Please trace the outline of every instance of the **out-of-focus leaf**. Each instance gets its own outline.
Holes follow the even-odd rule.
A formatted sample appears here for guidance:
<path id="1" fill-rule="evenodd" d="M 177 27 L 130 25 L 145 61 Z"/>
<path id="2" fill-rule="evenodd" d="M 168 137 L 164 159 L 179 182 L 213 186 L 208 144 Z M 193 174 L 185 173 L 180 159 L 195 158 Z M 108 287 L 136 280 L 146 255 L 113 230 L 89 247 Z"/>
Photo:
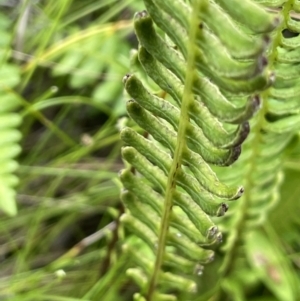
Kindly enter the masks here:
<path id="1" fill-rule="evenodd" d="M 72 74 L 77 66 L 83 58 L 83 54 L 79 51 L 75 49 L 66 53 L 66 54 L 61 60 L 55 67 L 53 70 L 53 75 L 55 76 L 59 76 L 67 74 Z"/>
<path id="2" fill-rule="evenodd" d="M 20 81 L 20 71 L 17 65 L 5 62 L 11 50 L 10 43 L 12 40 L 12 32 L 8 29 L 12 21 L 5 15 L 0 12 L 0 57 L 1 61 L 0 68 L 0 210 L 9 215 L 15 215 L 17 212 L 16 200 L 15 199 L 16 194 L 15 187 L 18 183 L 18 178 L 13 173 L 17 169 L 18 165 L 14 158 L 20 153 L 21 149 L 18 143 L 21 138 L 21 133 L 16 128 L 20 125 L 22 120 L 20 114 L 13 112 L 19 104 L 19 100 L 15 94 L 10 89 L 16 86 Z"/>
<path id="3" fill-rule="evenodd" d="M 12 93 L 10 94 L 6 93 L 0 89 L 0 96 L 1 94 L 0 101 L 0 114 L 7 111 L 10 111 L 16 108 L 20 103 L 19 99 L 13 94 Z"/>
<path id="4" fill-rule="evenodd" d="M 122 91 L 122 87 L 118 82 L 114 81 L 105 81 L 97 86 L 93 93 L 93 97 L 95 102 L 100 103 L 113 103 L 121 92 Z"/>
<path id="5" fill-rule="evenodd" d="M 0 87 L 13 87 L 19 83 L 20 79 L 18 68 L 16 66 L 9 64 L 5 64 L 0 67 Z"/>
<path id="6" fill-rule="evenodd" d="M 248 233 L 246 241 L 246 251 L 249 263 L 256 272 L 257 276 L 272 292 L 280 301 L 293 301 L 298 300 L 300 284 L 286 256 L 282 252 L 274 240 L 269 238 L 264 232 L 258 230 Z"/>
<path id="7" fill-rule="evenodd" d="M 7 186 L 7 183 L 0 182 L 0 208 L 7 214 L 12 216 L 16 214 L 17 212 L 16 202 L 14 201 L 15 197 L 15 191 L 11 189 Z"/>
<path id="8" fill-rule="evenodd" d="M 300 167 L 300 161 L 290 161 L 293 162 L 292 167 L 296 169 L 286 169 L 284 171 L 285 178 L 281 188 L 281 196 L 282 202 L 279 203 L 278 207 L 274 209 L 270 216 L 270 220 L 274 229 L 276 233 L 280 233 L 280 237 L 287 243 L 292 244 L 296 244 L 300 247 L 299 241 L 300 233 L 300 222 L 299 218 L 300 212 L 300 201 L 299 203 L 300 187 L 299 183 L 300 175 L 300 169 L 296 170 Z"/>

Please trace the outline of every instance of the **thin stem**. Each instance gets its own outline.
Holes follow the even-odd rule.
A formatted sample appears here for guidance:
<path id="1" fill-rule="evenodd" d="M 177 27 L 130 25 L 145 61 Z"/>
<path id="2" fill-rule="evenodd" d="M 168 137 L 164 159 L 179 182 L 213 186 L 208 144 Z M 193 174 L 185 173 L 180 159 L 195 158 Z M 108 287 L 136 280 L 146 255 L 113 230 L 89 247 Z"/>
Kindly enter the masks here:
<path id="1" fill-rule="evenodd" d="M 171 213 L 173 205 L 173 197 L 176 187 L 176 176 L 178 171 L 181 167 L 181 164 L 183 152 L 186 147 L 185 137 L 186 135 L 186 129 L 189 122 L 189 110 L 190 104 L 193 99 L 192 94 L 193 72 L 195 60 L 195 53 L 196 35 L 198 27 L 198 14 L 201 6 L 199 0 L 194 0 L 193 13 L 190 22 L 188 50 L 187 68 L 184 91 L 181 108 L 180 121 L 178 131 L 177 141 L 172 164 L 169 174 L 165 195 L 163 215 L 161 221 L 158 245 L 155 264 L 152 276 L 150 280 L 146 298 L 148 301 L 152 301 L 157 283 L 159 278 L 160 271 L 163 260 L 167 238 L 167 236 Z"/>

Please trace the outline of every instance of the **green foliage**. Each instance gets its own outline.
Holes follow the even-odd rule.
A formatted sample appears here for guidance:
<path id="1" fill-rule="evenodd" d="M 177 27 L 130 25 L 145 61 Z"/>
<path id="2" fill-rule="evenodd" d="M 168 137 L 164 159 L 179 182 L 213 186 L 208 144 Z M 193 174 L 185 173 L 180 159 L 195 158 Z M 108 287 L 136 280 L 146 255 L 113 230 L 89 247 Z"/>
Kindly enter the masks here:
<path id="1" fill-rule="evenodd" d="M 9 18 L 3 14 L 0 14 L 1 23 L 0 24 L 0 45 L 1 49 L 0 56 L 0 135 L 1 144 L 0 142 L 0 210 L 10 215 L 14 215 L 17 213 L 17 209 L 15 199 L 16 194 L 15 187 L 18 182 L 18 178 L 13 173 L 17 168 L 18 165 L 14 158 L 20 153 L 20 146 L 18 145 L 21 135 L 17 128 L 21 122 L 21 116 L 15 112 L 20 103 L 13 90 L 13 88 L 20 82 L 20 70 L 15 64 L 9 63 L 7 59 L 11 50 L 10 45 L 11 37 L 7 32 L 11 22 Z"/>
<path id="2" fill-rule="evenodd" d="M 91 86 L 95 86 L 91 94 L 93 102 L 103 105 L 108 105 L 112 107 L 112 112 L 118 116 L 124 114 L 125 107 L 122 104 L 122 88 L 120 82 L 122 76 L 128 68 L 128 60 L 125 59 L 129 51 L 129 46 L 122 42 L 123 37 L 117 33 L 109 32 L 100 39 L 91 38 L 87 39 L 81 47 L 75 47 L 67 52 L 59 59 L 58 63 L 53 70 L 53 75 L 60 76 L 70 75 L 69 85 L 73 89 L 82 89 Z"/>
<path id="3" fill-rule="evenodd" d="M 195 290 L 195 283 L 184 282 L 212 256 L 207 249 L 216 248 L 214 244 L 221 241 L 221 233 L 213 222 L 221 229 L 225 239 L 222 247 L 223 257 L 218 281 L 210 295 L 216 300 L 246 300 L 247 292 L 242 289 L 258 277 L 279 300 L 295 300 L 300 296 L 299 281 L 275 240 L 267 239 L 267 215 L 280 199 L 280 187 L 284 176 L 282 169 L 286 151 L 299 131 L 298 70 L 298 37 L 285 36 L 285 31 L 300 33 L 298 26 L 289 15 L 291 9 L 297 10 L 298 1 L 287 1 L 277 13 L 269 13 L 253 1 L 192 1 L 188 3 L 177 1 L 143 0 L 148 11 L 136 14 L 134 26 L 139 42 L 139 49 L 133 60 L 138 75 L 127 75 L 124 79 L 125 89 L 132 98 L 127 104 L 127 110 L 130 116 L 144 131 L 139 130 L 140 135 L 130 128 L 122 129 L 121 136 L 126 145 L 122 151 L 123 158 L 131 165 L 119 175 L 125 188 L 122 198 L 127 210 L 120 220 L 151 249 L 147 257 L 135 251 L 134 255 L 137 266 L 127 272 L 139 284 L 142 294 L 135 294 L 135 300 L 186 300 L 187 294 Z M 243 147 L 242 155 L 235 164 L 243 142 L 248 134 L 249 126 L 248 121 L 260 106 L 260 110 L 250 122 L 251 131 Z M 237 199 L 244 193 L 239 201 L 233 203 L 228 214 L 220 221 L 213 217 L 224 215 L 228 208 L 227 201 Z M 156 83 L 155 89 L 148 88 L 143 71 Z M 278 4 L 263 1 L 266 6 Z M 132 253 L 131 246 L 125 246 Z M 191 35 L 196 28 L 194 39 Z"/>
<path id="4" fill-rule="evenodd" d="M 119 205 L 119 188 L 118 171 L 121 167 L 119 157 L 121 144 L 116 126 L 118 116 L 125 106 L 104 97 L 95 101 L 93 94 L 99 83 L 109 82 L 115 85 L 117 99 L 122 95 L 122 77 L 129 64 L 127 50 L 131 44 L 129 37 L 132 26 L 131 16 L 138 7 L 136 1 L 126 1 L 120 6 L 118 1 L 79 1 L 64 0 L 56 2 L 34 1 L 0 2 L 1 13 L 0 22 L 1 64 L 0 69 L 1 81 L 1 136 L 0 157 L 13 158 L 17 149 L 17 138 L 13 131 L 17 126 L 16 117 L 24 119 L 19 127 L 22 134 L 22 151 L 18 158 L 19 168 L 15 171 L 16 165 L 11 161 L 1 161 L 1 192 L 0 201 L 8 211 L 8 201 L 17 202 L 18 216 L 11 217 L 1 212 L 0 221 L 0 300 L 90 300 L 94 299 L 117 300 L 120 295 L 126 297 L 129 293 L 120 294 L 120 287 L 124 286 L 124 274 L 127 267 L 127 257 L 115 257 L 117 246 L 107 250 Z M 75 66 L 66 75 L 54 76 L 52 72 L 58 67 L 65 55 L 89 41 L 95 65 L 99 56 L 105 58 L 109 54 L 98 48 L 99 42 L 111 39 L 124 51 L 113 61 L 107 61 L 105 67 L 97 71 L 97 80 L 76 88 L 70 86 L 70 77 L 84 65 Z M 2 197 L 2 187 L 14 184 L 17 175 L 20 180 L 19 185 L 14 187 Z M 115 290 L 110 292 L 112 278 L 115 282 Z M 81 80 L 88 82 L 83 70 Z M 105 77 L 107 70 L 112 70 L 109 78 Z M 99 281 L 100 269 L 103 275 Z M 7 118 L 3 120 L 4 111 Z M 12 178 L 13 170 L 16 176 Z"/>
<path id="5" fill-rule="evenodd" d="M 298 300 L 300 295 L 299 194 L 300 147 L 299 138 L 299 1 L 269 0 L 208 0 L 204 1 L 172 0 L 59 0 L 55 1 L 0 1 L 0 89 L 0 137 L 0 156 L 8 156 L 0 165 L 1 188 L 5 186 L 5 197 L 0 196 L 0 204 L 4 206 L 0 216 L 0 299 L 18 301 L 92 300 L 111 301 L 145 300 L 248 301 L 265 301 Z M 18 215 L 10 216 L 16 208 L 17 203 Z M 126 105 L 131 118 L 127 119 Z M 120 160 L 122 151 L 126 160 Z"/>

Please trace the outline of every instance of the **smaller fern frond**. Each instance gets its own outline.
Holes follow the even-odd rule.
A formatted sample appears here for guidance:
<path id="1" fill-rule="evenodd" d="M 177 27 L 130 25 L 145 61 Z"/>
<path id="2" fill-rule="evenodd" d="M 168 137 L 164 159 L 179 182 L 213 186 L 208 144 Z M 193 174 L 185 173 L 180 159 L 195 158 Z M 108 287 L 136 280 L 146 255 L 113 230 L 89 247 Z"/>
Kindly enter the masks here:
<path id="1" fill-rule="evenodd" d="M 0 88 L 0 135 L 1 139 L 0 148 L 0 173 L 1 171 L 0 180 L 0 208 L 6 213 L 10 215 L 15 215 L 17 212 L 16 202 L 15 198 L 16 194 L 14 187 L 18 184 L 18 178 L 13 173 L 17 170 L 18 165 L 14 158 L 20 153 L 21 149 L 18 143 L 21 138 L 21 134 L 17 128 L 21 123 L 21 116 L 17 113 L 13 112 L 19 104 L 19 100 L 15 98 L 13 94 L 6 89 Z"/>
<path id="2" fill-rule="evenodd" d="M 7 55 L 10 51 L 10 38 L 8 38 L 8 29 L 6 28 L 11 22 L 8 16 L 0 13 L 0 17 L 2 21 L 0 25 L 0 33 L 3 37 L 0 56 L 1 63 L 0 64 L 0 210 L 9 215 L 15 215 L 17 212 L 15 187 L 18 183 L 18 178 L 14 173 L 18 167 L 18 163 L 15 161 L 15 157 L 20 153 L 21 149 L 18 143 L 21 138 L 21 132 L 17 129 L 21 122 L 21 115 L 15 111 L 20 104 L 19 100 L 12 89 L 20 82 L 20 70 L 16 65 L 7 61 Z"/>
<path id="3" fill-rule="evenodd" d="M 298 2 L 293 0 L 283 1 L 253 1 L 270 7 L 278 5 L 282 6 L 275 18 L 281 20 L 274 32 L 272 42 L 269 47 L 268 54 L 269 65 L 276 78 L 273 84 L 262 92 L 262 108 L 251 123 L 251 132 L 243 148 L 243 153 L 236 164 L 230 169 L 230 176 L 221 170 L 217 173 L 229 186 L 242 182 L 245 188 L 245 193 L 239 202 L 224 219 L 221 228 L 224 232 L 228 231 L 228 238 L 224 247 L 225 257 L 222 268 L 222 275 L 225 280 L 221 286 L 228 296 L 235 291 L 242 291 L 241 287 L 249 285 L 246 278 L 240 277 L 240 281 L 235 281 L 240 269 L 247 270 L 249 275 L 255 275 L 255 254 L 259 254 L 258 239 L 262 243 L 270 243 L 265 231 L 268 221 L 268 214 L 278 203 L 281 199 L 280 192 L 280 187 L 284 177 L 283 164 L 286 154 L 285 150 L 290 147 L 300 127 L 299 101 L 296 100 L 300 94 L 300 89 L 298 75 L 300 59 L 298 37 L 300 30 L 299 24 L 293 20 L 290 15 L 291 10 L 297 10 Z M 290 280 L 290 285 L 285 284 L 286 295 L 279 289 L 275 279 L 270 280 L 266 273 L 260 273 L 259 278 L 274 294 L 280 300 L 296 300 L 300 290 Z M 266 257 L 268 253 L 267 249 L 259 251 Z M 274 14 L 270 14 L 270 18 L 274 18 Z M 241 298 L 247 298 L 240 293 Z M 289 265 L 285 264 L 287 270 Z M 265 261 L 269 263 L 269 258 Z"/>

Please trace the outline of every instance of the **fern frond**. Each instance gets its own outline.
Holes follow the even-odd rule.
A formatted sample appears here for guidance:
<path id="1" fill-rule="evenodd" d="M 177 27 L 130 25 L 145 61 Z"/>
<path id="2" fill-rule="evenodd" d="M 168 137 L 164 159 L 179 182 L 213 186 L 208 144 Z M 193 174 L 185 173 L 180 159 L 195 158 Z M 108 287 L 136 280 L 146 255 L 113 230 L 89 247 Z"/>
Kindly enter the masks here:
<path id="1" fill-rule="evenodd" d="M 20 133 L 17 129 L 21 122 L 21 118 L 19 114 L 12 112 L 19 104 L 17 100 L 5 90 L 0 88 L 0 135 L 1 139 L 0 148 L 0 209 L 10 215 L 15 215 L 17 211 L 15 198 L 16 194 L 14 187 L 18 182 L 17 177 L 12 173 L 17 169 L 18 165 L 14 158 L 20 153 L 20 146 L 17 144 L 21 137 Z"/>
<path id="2" fill-rule="evenodd" d="M 228 232 L 228 238 L 224 248 L 225 258 L 222 269 L 222 277 L 227 279 L 227 284 L 222 285 L 227 294 L 232 294 L 234 288 L 240 291 L 239 286 L 248 284 L 232 281 L 242 266 L 246 268 L 245 262 L 241 265 L 246 256 L 250 261 L 248 265 L 253 266 L 253 251 L 257 242 L 251 238 L 256 237 L 267 240 L 264 230 L 268 214 L 280 200 L 280 188 L 283 178 L 283 165 L 285 154 L 285 150 L 292 142 L 299 129 L 300 122 L 298 94 L 300 90 L 298 82 L 298 76 L 300 57 L 295 55 L 299 50 L 297 34 L 300 27 L 294 23 L 290 15 L 291 10 L 297 10 L 298 1 L 252 1 L 271 7 L 282 5 L 282 9 L 277 13 L 277 19 L 282 21 L 274 33 L 274 39 L 268 50 L 268 58 L 270 67 L 273 71 L 276 78 L 273 85 L 262 92 L 262 108 L 251 124 L 251 132 L 244 146 L 242 155 L 237 163 L 231 167 L 230 176 L 221 170 L 217 172 L 221 179 L 232 185 L 242 182 L 245 188 L 245 193 L 224 221 L 222 229 Z M 286 295 L 277 289 L 276 279 L 268 279 L 268 273 L 257 275 L 271 290 L 279 300 L 296 300 L 299 293 L 297 286 L 291 280 L 289 286 L 285 287 Z M 284 264 L 272 262 L 274 269 Z M 233 279 L 228 286 L 228 279 Z M 294 38 L 292 33 L 296 33 Z M 291 37 L 286 33 L 290 33 Z"/>
<path id="3" fill-rule="evenodd" d="M 185 278 L 199 269 L 199 265 L 209 262 L 213 257 L 213 251 L 209 250 L 213 244 L 221 241 L 221 234 L 209 216 L 223 216 L 228 208 L 228 201 L 238 199 L 244 191 L 243 187 L 235 184 L 229 186 L 219 181 L 209 164 L 224 166 L 231 165 L 239 156 L 242 143 L 249 133 L 249 119 L 255 114 L 261 102 L 257 92 L 270 86 L 274 79 L 273 74 L 266 69 L 267 61 L 265 52 L 271 39 L 266 35 L 278 25 L 279 17 L 271 16 L 258 6 L 249 1 L 239 6 L 240 11 L 226 11 L 226 4 L 221 1 L 195 1 L 191 4 L 179 0 L 175 1 L 145 0 L 147 11 L 135 15 L 134 27 L 140 44 L 137 56 L 133 59 L 162 91 L 155 95 L 134 75 L 126 75 L 124 79 L 125 89 L 132 98 L 126 105 L 130 117 L 147 133 L 143 136 L 127 127 L 120 134 L 127 146 L 122 149 L 123 158 L 132 166 L 119 174 L 126 190 L 121 194 L 127 210 L 120 220 L 149 247 L 148 256 L 143 256 L 126 244 L 125 249 L 132 252 L 138 267 L 127 271 L 137 282 L 141 288 L 142 293 L 135 296 L 135 300 L 177 300 L 170 292 L 175 291 L 191 292 L 196 290 L 195 283 Z M 245 24 L 249 32 L 265 34 L 252 36 L 240 29 L 234 20 L 243 21 L 249 8 L 257 16 L 254 24 L 249 21 Z M 262 24 L 255 32 L 256 23 Z M 164 35 L 156 28 L 155 24 L 163 31 Z"/>
<path id="4" fill-rule="evenodd" d="M 18 178 L 14 173 L 18 166 L 15 158 L 19 153 L 21 149 L 18 143 L 21 137 L 20 131 L 16 128 L 21 124 L 21 115 L 15 111 L 20 104 L 18 99 L 12 90 L 20 81 L 20 71 L 18 67 L 11 63 L 7 62 L 7 55 L 10 50 L 10 38 L 7 33 L 8 31 L 7 27 L 11 22 L 8 17 L 1 13 L 0 17 L 2 21 L 0 25 L 0 33 L 2 37 L 1 43 L 0 62 L 0 210 L 9 215 L 15 215 L 17 212 L 16 200 L 15 199 L 16 194 L 15 187 L 18 182 Z"/>

